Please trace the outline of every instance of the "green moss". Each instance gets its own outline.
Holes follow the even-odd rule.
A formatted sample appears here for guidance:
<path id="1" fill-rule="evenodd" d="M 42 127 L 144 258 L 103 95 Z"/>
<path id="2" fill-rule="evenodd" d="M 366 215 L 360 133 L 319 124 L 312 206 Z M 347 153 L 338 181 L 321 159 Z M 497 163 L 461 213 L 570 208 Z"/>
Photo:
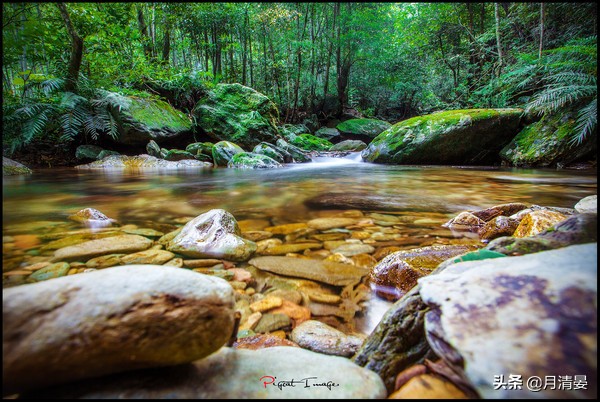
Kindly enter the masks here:
<path id="1" fill-rule="evenodd" d="M 227 165 L 229 168 L 252 169 L 272 168 L 281 167 L 282 165 L 273 159 L 265 155 L 247 152 L 244 152 L 233 155 Z"/>
<path id="2" fill-rule="evenodd" d="M 25 167 L 11 166 L 5 166 L 7 165 L 3 166 L 3 175 L 12 175 L 27 174 L 31 174 L 32 172 L 30 168 Z"/>
<path id="3" fill-rule="evenodd" d="M 159 129 L 168 126 L 175 130 L 190 130 L 192 125 L 190 119 L 183 113 L 173 108 L 167 103 L 160 100 L 144 99 L 136 97 L 129 97 L 132 101 L 128 111 L 134 119 L 142 123 L 152 129 Z"/>
<path id="4" fill-rule="evenodd" d="M 386 121 L 374 119 L 361 118 L 359 119 L 352 119 L 345 121 L 341 123 L 336 126 L 337 130 L 343 133 L 357 135 L 364 135 L 373 138 L 385 130 L 392 126 Z"/>
<path id="5" fill-rule="evenodd" d="M 296 136 L 293 140 L 289 141 L 294 145 L 304 150 L 311 151 L 326 151 L 330 149 L 333 145 L 330 141 L 317 137 L 311 134 L 306 133 Z"/>

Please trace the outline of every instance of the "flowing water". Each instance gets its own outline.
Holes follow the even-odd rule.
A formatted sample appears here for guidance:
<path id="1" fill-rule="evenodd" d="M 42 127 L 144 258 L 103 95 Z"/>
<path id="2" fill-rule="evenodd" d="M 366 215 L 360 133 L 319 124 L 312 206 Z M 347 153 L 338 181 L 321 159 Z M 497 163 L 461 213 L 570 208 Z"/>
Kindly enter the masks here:
<path id="1" fill-rule="evenodd" d="M 26 235 L 39 235 L 43 246 L 45 234 L 80 229 L 81 225 L 66 218 L 70 215 L 88 206 L 99 210 L 122 225 L 132 225 L 168 232 L 200 214 L 214 208 L 222 208 L 232 213 L 238 221 L 266 220 L 272 225 L 307 221 L 319 217 L 333 216 L 349 209 L 360 209 L 366 218 L 392 215 L 405 217 L 404 224 L 381 230 L 401 237 L 401 244 L 410 245 L 412 239 L 420 239 L 412 247 L 434 244 L 447 244 L 456 241 L 476 241 L 463 233 L 454 233 L 440 226 L 462 210 L 480 209 L 510 202 L 572 208 L 577 201 L 586 196 L 597 193 L 596 171 L 568 171 L 485 167 L 437 166 L 390 166 L 360 162 L 359 154 L 355 153 L 345 158 L 315 158 L 313 163 L 289 165 L 281 169 L 263 170 L 210 169 L 113 171 L 66 169 L 38 169 L 31 175 L 3 177 L 3 271 L 16 270 L 38 258 L 39 239 L 32 244 L 20 244 L 14 239 L 27 240 Z M 363 332 L 371 330 L 391 303 L 372 298 L 358 325 Z M 378 249 L 394 242 L 371 242 Z"/>

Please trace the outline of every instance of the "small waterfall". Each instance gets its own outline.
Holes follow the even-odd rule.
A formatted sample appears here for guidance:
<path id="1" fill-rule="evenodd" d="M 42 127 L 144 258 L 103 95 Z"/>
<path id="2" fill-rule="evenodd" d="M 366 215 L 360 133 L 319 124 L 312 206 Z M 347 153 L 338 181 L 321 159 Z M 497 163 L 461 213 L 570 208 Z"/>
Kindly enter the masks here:
<path id="1" fill-rule="evenodd" d="M 352 152 L 347 155 L 343 157 L 321 156 L 316 156 L 312 158 L 312 162 L 320 165 L 330 166 L 338 166 L 351 164 L 362 163 L 362 159 L 361 152 Z"/>

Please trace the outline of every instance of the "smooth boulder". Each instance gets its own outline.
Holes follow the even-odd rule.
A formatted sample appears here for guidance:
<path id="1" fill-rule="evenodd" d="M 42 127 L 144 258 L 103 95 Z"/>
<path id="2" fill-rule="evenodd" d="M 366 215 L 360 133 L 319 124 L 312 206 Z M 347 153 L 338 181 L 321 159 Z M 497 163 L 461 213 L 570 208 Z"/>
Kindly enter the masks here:
<path id="1" fill-rule="evenodd" d="M 365 118 L 359 118 L 357 119 L 349 119 L 337 125 L 336 128 L 344 138 L 353 139 L 358 139 L 369 142 L 378 135 L 392 126 L 390 123 L 382 120 Z"/>
<path id="2" fill-rule="evenodd" d="M 212 163 L 189 159 L 177 161 L 169 161 L 145 154 L 135 156 L 117 155 L 111 155 L 102 159 L 87 164 L 74 166 L 75 168 L 82 169 L 129 169 L 133 170 L 140 169 L 175 169 L 198 168 L 205 168 L 212 167 Z"/>
<path id="3" fill-rule="evenodd" d="M 354 355 L 363 342 L 365 338 L 354 335 L 348 335 L 328 325 L 316 320 L 309 320 L 303 322 L 294 328 L 290 335 L 290 339 L 301 347 L 306 349 L 325 354 L 349 357 Z"/>
<path id="4" fill-rule="evenodd" d="M 46 389 L 28 397 L 100 399 L 125 398 L 138 399 L 287 399 L 291 398 L 314 399 L 334 398 L 340 399 L 362 398 L 377 399 L 385 398 L 387 393 L 381 379 L 373 372 L 358 366 L 345 358 L 320 354 L 296 347 L 278 346 L 258 350 L 236 349 L 224 347 L 211 356 L 187 365 L 135 372 L 80 382 L 60 387 Z"/>
<path id="5" fill-rule="evenodd" d="M 597 367 L 596 358 L 597 350 L 597 243 L 589 243 L 524 256 L 461 262 L 447 267 L 443 272 L 419 279 L 421 297 L 430 308 L 425 317 L 425 328 L 429 343 L 436 353 L 457 370 L 463 372 L 483 398 L 590 398 L 597 392 L 595 382 Z M 587 376 L 589 386 L 585 389 L 540 389 L 537 393 L 525 387 L 496 387 L 494 383 L 496 376 L 504 375 L 507 380 L 509 374 L 520 374 L 525 381 L 534 376 L 544 379 L 548 376 Z"/>
<path id="6" fill-rule="evenodd" d="M 137 369 L 181 364 L 202 358 L 217 350 L 227 342 L 233 330 L 234 318 L 234 300 L 232 287 L 223 280 L 180 268 L 151 265 L 133 265 L 105 269 L 83 274 L 64 277 L 33 284 L 14 287 L 3 291 L 3 391 L 5 395 L 97 376 Z"/>
<path id="7" fill-rule="evenodd" d="M 255 252 L 257 247 L 256 243 L 241 237 L 241 232 L 235 218 L 227 211 L 220 209 L 213 209 L 189 221 L 173 239 L 168 242 L 166 248 L 172 252 L 195 258 L 220 258 L 233 261 L 243 261 L 247 259 Z"/>
<path id="8" fill-rule="evenodd" d="M 366 149 L 361 152 L 364 161 L 388 164 L 491 164 L 497 160 L 499 151 L 517 134 L 521 126 L 522 109 L 474 109 L 446 111 L 413 118 L 399 122 L 375 137 Z"/>

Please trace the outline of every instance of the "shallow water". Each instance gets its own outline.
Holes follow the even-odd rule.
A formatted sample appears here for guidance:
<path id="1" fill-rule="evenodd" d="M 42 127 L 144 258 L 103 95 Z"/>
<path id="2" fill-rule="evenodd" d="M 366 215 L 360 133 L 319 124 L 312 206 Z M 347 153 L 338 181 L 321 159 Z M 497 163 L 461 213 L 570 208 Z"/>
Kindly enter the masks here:
<path id="1" fill-rule="evenodd" d="M 272 170 L 238 170 L 232 169 L 138 170 L 116 171 L 65 169 L 38 169 L 31 175 L 3 177 L 3 236 L 46 233 L 54 227 L 62 231 L 79 229 L 80 225 L 67 219 L 69 215 L 88 207 L 97 209 L 122 224 L 132 224 L 164 231 L 171 230 L 189 219 L 214 208 L 222 208 L 232 213 L 238 221 L 246 219 L 267 219 L 274 225 L 297 222 L 338 213 L 309 207 L 304 202 L 319 196 L 336 194 L 343 199 L 345 194 L 366 198 L 379 196 L 398 201 L 395 211 L 363 210 L 364 213 L 376 212 L 417 217 L 415 224 L 409 226 L 405 236 L 440 238 L 441 244 L 454 236 L 463 237 L 439 226 L 462 210 L 486 208 L 495 205 L 510 202 L 572 208 L 577 201 L 586 196 L 597 193 L 597 171 L 567 171 L 486 167 L 434 166 L 392 166 L 362 163 L 355 153 L 346 158 L 316 158 L 314 163 L 288 165 L 284 168 Z M 360 325 L 366 333 L 373 328 L 390 303 L 373 298 Z"/>

